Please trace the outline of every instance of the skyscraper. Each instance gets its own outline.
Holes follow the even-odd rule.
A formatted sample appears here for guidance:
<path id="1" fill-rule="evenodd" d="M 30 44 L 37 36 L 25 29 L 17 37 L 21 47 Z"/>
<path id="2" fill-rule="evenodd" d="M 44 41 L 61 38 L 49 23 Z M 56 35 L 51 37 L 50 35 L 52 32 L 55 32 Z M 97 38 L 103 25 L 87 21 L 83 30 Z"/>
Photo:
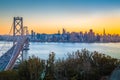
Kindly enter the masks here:
<path id="1" fill-rule="evenodd" d="M 105 27 L 103 30 L 103 35 L 106 35 L 105 31 Z"/>
<path id="2" fill-rule="evenodd" d="M 65 34 L 66 32 L 67 31 L 63 28 L 62 34 Z"/>

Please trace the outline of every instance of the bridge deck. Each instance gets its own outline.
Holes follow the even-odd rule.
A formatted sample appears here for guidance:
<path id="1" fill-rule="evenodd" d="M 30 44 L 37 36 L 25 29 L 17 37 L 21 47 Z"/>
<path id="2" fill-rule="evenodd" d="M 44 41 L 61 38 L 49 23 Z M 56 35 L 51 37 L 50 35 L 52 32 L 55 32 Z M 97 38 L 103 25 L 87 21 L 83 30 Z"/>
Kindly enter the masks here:
<path id="1" fill-rule="evenodd" d="M 13 52 L 15 46 L 11 46 L 13 47 L 11 48 L 4 54 L 0 57 L 0 71 L 3 71 L 6 67 L 10 60 L 12 56 L 12 52 Z"/>
<path id="2" fill-rule="evenodd" d="M 7 52 L 0 57 L 0 71 L 12 69 L 16 60 L 19 55 L 21 50 L 22 50 L 27 39 L 26 37 L 20 37 L 17 41 L 17 43 L 10 48 Z"/>

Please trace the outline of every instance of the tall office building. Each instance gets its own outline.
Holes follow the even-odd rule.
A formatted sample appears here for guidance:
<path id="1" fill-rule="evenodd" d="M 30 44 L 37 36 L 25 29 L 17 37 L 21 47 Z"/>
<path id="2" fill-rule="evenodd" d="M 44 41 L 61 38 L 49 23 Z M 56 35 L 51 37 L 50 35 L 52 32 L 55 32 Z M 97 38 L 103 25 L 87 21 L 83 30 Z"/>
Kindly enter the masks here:
<path id="1" fill-rule="evenodd" d="M 105 27 L 103 30 L 103 35 L 106 35 L 105 31 Z"/>
<path id="2" fill-rule="evenodd" d="M 63 28 L 62 34 L 66 34 L 66 30 Z"/>

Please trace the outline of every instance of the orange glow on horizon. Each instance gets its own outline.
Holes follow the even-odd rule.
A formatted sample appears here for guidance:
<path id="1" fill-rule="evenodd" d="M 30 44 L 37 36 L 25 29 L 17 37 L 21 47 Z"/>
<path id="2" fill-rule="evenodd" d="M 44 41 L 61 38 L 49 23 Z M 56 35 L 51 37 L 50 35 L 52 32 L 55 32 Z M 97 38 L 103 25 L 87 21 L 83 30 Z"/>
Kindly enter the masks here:
<path id="1" fill-rule="evenodd" d="M 31 30 L 33 30 L 37 33 L 49 33 L 47 34 L 57 33 L 59 29 L 61 33 L 62 31 L 63 27 L 64 29 L 65 27 L 66 31 L 71 32 L 78 32 L 82 31 L 83 32 L 87 31 L 88 33 L 89 29 L 94 29 L 92 30 L 96 33 L 103 34 L 103 29 L 105 28 L 107 35 L 108 33 L 111 34 L 119 34 L 120 36 L 120 17 L 118 16 L 114 16 L 110 17 L 104 16 L 100 17 L 102 16 L 93 17 L 95 16 L 92 16 L 88 17 L 81 17 L 75 18 L 77 17 L 73 18 L 75 17 L 71 18 L 61 19 L 56 20 L 58 19 L 51 20 L 53 19 L 49 20 L 45 19 L 42 21 L 42 19 L 36 22 L 36 21 L 29 20 L 29 18 L 27 21 L 27 18 L 24 22 L 25 27 L 27 24 L 29 31 L 30 34 Z M 0 34 L 8 34 L 10 30 L 10 27 L 12 23 L 12 20 L 8 20 L 8 22 L 2 21 L 1 20 L 0 27 Z"/>
<path id="2" fill-rule="evenodd" d="M 107 34 L 120 34 L 120 17 L 116 16 L 108 17 L 107 16 L 103 17 L 97 16 L 99 17 L 91 17 L 84 19 L 78 19 L 74 21 L 75 20 L 70 21 L 72 20 L 64 20 L 63 23 L 57 22 L 56 21 L 52 23 L 46 21 L 46 23 L 49 23 L 47 24 L 42 24 L 41 22 L 40 26 L 36 27 L 37 28 L 33 27 L 28 28 L 31 30 L 33 30 L 38 33 L 49 33 L 47 34 L 57 33 L 58 29 L 59 30 L 62 32 L 63 27 L 64 29 L 65 27 L 66 31 L 71 32 L 81 32 L 79 31 L 85 32 L 87 31 L 88 33 L 89 29 L 94 29 L 92 30 L 96 33 L 103 34 L 103 29 L 105 29 Z"/>

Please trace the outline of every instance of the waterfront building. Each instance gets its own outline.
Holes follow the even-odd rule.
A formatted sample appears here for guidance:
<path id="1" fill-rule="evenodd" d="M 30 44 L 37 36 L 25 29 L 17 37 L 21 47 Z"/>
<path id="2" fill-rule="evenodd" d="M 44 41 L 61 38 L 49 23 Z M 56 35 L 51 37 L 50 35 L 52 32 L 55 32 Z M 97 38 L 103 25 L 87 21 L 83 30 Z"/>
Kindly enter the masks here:
<path id="1" fill-rule="evenodd" d="M 92 29 L 89 30 L 89 32 L 84 32 L 86 33 L 80 32 L 73 32 L 69 33 L 71 32 L 65 32 L 67 31 L 63 28 L 62 34 L 61 35 L 59 30 L 58 29 L 58 33 L 54 34 L 41 34 L 37 33 L 37 35 L 32 29 L 31 32 L 31 36 L 30 40 L 33 41 L 49 42 L 120 42 L 120 36 L 117 34 L 112 34 L 114 35 L 110 34 L 106 34 L 105 29 L 103 29 L 103 35 L 97 34 L 96 35 Z"/>

